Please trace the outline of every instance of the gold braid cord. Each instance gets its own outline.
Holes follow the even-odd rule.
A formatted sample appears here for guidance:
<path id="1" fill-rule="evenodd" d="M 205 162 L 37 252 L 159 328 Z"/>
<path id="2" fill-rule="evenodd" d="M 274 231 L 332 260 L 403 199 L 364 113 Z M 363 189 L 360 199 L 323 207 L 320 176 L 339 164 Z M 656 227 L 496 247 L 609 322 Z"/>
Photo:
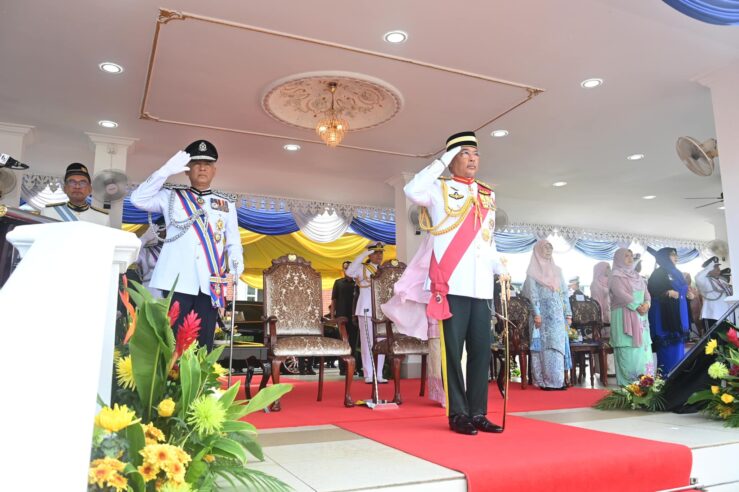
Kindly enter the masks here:
<path id="1" fill-rule="evenodd" d="M 420 207 L 419 214 L 419 226 L 422 230 L 426 231 L 435 236 L 445 234 L 457 228 L 464 221 L 474 203 L 475 216 L 482 222 L 482 214 L 478 197 L 472 195 L 468 196 L 462 207 L 458 210 L 454 210 L 449 207 L 448 198 L 448 187 L 444 179 L 441 182 L 444 205 L 446 216 L 438 225 L 434 226 L 431 221 L 428 211 L 426 207 Z M 451 224 L 442 228 L 442 226 L 451 218 L 457 219 Z"/>

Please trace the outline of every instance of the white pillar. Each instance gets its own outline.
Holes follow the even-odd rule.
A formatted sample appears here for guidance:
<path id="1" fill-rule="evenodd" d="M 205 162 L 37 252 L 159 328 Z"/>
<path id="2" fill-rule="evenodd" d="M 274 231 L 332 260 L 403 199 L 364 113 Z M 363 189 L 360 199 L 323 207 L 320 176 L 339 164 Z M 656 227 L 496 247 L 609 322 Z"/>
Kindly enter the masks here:
<path id="1" fill-rule="evenodd" d="M 93 165 L 91 170 L 94 178 L 95 173 L 108 169 L 112 169 L 121 171 L 125 173 L 127 161 L 127 153 L 129 149 L 138 139 L 132 138 L 120 137 L 86 132 L 91 141 L 94 145 L 95 156 Z M 122 221 L 123 200 L 111 203 L 110 214 L 111 227 L 120 229 Z M 102 208 L 103 204 L 99 197 L 93 196 L 93 201 L 96 207 Z"/>
<path id="2" fill-rule="evenodd" d="M 15 159 L 22 162 L 26 137 L 34 127 L 32 126 L 7 123 L 0 122 L 0 153 L 8 154 Z M 17 177 L 17 184 L 14 190 L 0 198 L 0 203 L 13 207 L 18 207 L 20 204 L 22 179 L 25 173 L 24 171 L 17 171 L 9 170 Z"/>
<path id="3" fill-rule="evenodd" d="M 732 272 L 739 272 L 739 89 L 739 59 L 730 65 L 714 72 L 698 80 L 703 85 L 710 88 L 715 122 L 716 135 L 724 199 L 726 226 L 726 236 L 729 247 Z"/>
<path id="4" fill-rule="evenodd" d="M 394 200 L 397 256 L 400 261 L 407 263 L 414 255 L 420 244 L 422 237 L 414 228 L 410 222 L 408 213 L 413 204 L 407 199 L 403 191 L 404 186 L 414 177 L 414 173 L 405 173 L 391 178 L 386 181 L 387 184 L 394 188 Z"/>

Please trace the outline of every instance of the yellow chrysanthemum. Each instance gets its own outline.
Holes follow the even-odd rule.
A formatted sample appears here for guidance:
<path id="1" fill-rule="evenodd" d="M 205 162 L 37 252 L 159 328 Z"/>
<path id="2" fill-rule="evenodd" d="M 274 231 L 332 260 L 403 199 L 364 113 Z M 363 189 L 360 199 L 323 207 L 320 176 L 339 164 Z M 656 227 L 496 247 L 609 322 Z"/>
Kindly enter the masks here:
<path id="1" fill-rule="evenodd" d="M 144 424 L 143 428 L 145 436 L 146 444 L 155 444 L 158 442 L 163 442 L 165 439 L 164 433 L 159 429 L 152 424 L 154 423 L 149 423 L 145 425 Z"/>
<path id="2" fill-rule="evenodd" d="M 710 387 L 712 394 L 717 395 L 720 391 L 720 387 L 718 386 L 712 386 Z"/>
<path id="3" fill-rule="evenodd" d="M 169 417 L 173 415 L 176 405 L 172 398 L 168 398 L 161 401 L 157 407 L 157 410 L 160 417 Z"/>
<path id="4" fill-rule="evenodd" d="M 170 461 L 165 469 L 166 477 L 171 481 L 178 482 L 183 482 L 186 469 L 182 463 L 178 461 Z"/>
<path id="5" fill-rule="evenodd" d="M 135 411 L 131 410 L 125 405 L 120 406 L 116 403 L 113 409 L 107 406 L 100 410 L 95 419 L 95 425 L 110 432 L 116 432 L 127 427 L 132 424 L 140 421 L 140 419 L 136 419 Z"/>
<path id="6" fill-rule="evenodd" d="M 158 467 L 151 463 L 144 463 L 138 467 L 138 471 L 142 476 L 145 482 L 148 482 L 156 478 L 159 471 Z"/>
<path id="7" fill-rule="evenodd" d="M 191 485 L 185 482 L 176 482 L 170 480 L 163 484 L 158 490 L 160 492 L 192 492 L 193 490 L 191 487 Z"/>
<path id="8" fill-rule="evenodd" d="M 140 452 L 144 460 L 144 464 L 148 463 L 166 471 L 172 463 L 177 463 L 185 465 L 191 461 L 190 455 L 180 448 L 169 444 L 147 444 Z"/>
<path id="9" fill-rule="evenodd" d="M 117 383 L 123 388 L 133 390 L 136 388 L 133 372 L 133 368 L 131 356 L 130 355 L 118 359 L 116 363 Z"/>
<path id="10" fill-rule="evenodd" d="M 94 460 L 91 464 L 88 476 L 88 480 L 89 484 L 94 484 L 101 488 L 105 486 L 112 487 L 118 490 L 127 490 L 127 479 L 118 473 L 125 468 L 125 464 L 116 459 L 106 458 Z"/>
<path id="11" fill-rule="evenodd" d="M 732 403 L 735 399 L 736 398 L 732 395 L 728 393 L 725 393 L 721 395 L 721 401 L 726 404 L 728 405 Z"/>
<path id="12" fill-rule="evenodd" d="M 718 345 L 718 343 L 716 339 L 712 339 L 706 344 L 705 349 L 705 354 L 709 355 L 713 354 Z"/>
<path id="13" fill-rule="evenodd" d="M 189 414 L 188 423 L 194 426 L 200 436 L 204 436 L 220 432 L 226 417 L 226 411 L 222 404 L 217 400 L 206 395 L 202 395 L 193 402 Z"/>
<path id="14" fill-rule="evenodd" d="M 205 454 L 207 455 L 203 456 L 203 461 L 210 463 L 214 462 L 216 458 L 214 455 L 210 454 Z"/>
<path id="15" fill-rule="evenodd" d="M 103 487 L 105 483 L 111 475 L 111 474 L 116 473 L 108 467 L 103 465 L 99 465 L 95 466 L 91 466 L 88 476 L 88 483 L 96 485 L 101 488 Z"/>
<path id="16" fill-rule="evenodd" d="M 120 359 L 121 355 L 120 349 L 116 348 L 114 350 L 114 363 L 115 363 Z"/>
<path id="17" fill-rule="evenodd" d="M 726 419 L 732 415 L 733 414 L 733 410 L 731 406 L 718 405 L 717 408 L 720 417 Z"/>
<path id="18" fill-rule="evenodd" d="M 217 362 L 213 364 L 212 369 L 213 367 L 213 372 L 219 377 L 223 376 L 227 374 L 229 372 L 218 363 Z"/>
<path id="19" fill-rule="evenodd" d="M 179 376 L 180 372 L 179 367 L 178 365 L 174 365 L 170 370 L 168 374 L 169 378 L 175 381 L 179 380 Z"/>
<path id="20" fill-rule="evenodd" d="M 128 487 L 127 478 L 117 473 L 113 474 L 107 482 L 107 486 L 114 488 L 116 492 L 127 491 Z"/>

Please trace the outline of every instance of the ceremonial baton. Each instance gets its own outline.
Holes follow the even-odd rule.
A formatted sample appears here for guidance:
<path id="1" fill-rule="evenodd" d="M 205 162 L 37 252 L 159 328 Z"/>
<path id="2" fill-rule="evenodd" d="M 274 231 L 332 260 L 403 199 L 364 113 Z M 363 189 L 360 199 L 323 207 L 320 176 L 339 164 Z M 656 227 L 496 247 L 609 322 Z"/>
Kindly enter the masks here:
<path id="1" fill-rule="evenodd" d="M 503 322 L 503 329 L 502 333 L 505 338 L 504 362 L 505 380 L 504 400 L 503 409 L 502 429 L 505 430 L 506 423 L 507 407 L 509 392 L 510 368 L 510 352 L 509 342 L 510 338 L 508 312 L 508 304 L 510 293 L 510 282 L 509 278 L 504 280 L 500 280 L 501 288 L 501 306 Z"/>
<path id="2" fill-rule="evenodd" d="M 232 262 L 233 286 L 231 305 L 230 335 L 229 348 L 229 362 L 228 383 L 228 387 L 231 388 L 233 355 L 234 343 L 235 321 L 235 305 L 237 297 L 238 276 L 237 274 L 239 262 L 235 258 Z"/>

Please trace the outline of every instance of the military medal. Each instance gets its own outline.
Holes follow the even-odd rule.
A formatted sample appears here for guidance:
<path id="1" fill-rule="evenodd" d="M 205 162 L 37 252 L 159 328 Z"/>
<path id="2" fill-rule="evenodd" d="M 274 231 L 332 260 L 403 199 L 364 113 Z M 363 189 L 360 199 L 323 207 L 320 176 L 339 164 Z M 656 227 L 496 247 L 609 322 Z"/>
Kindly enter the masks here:
<path id="1" fill-rule="evenodd" d="M 218 232 L 214 234 L 215 243 L 216 242 L 220 242 L 222 237 L 220 233 Z"/>
<path id="2" fill-rule="evenodd" d="M 203 205 L 205 202 L 205 200 L 201 197 L 199 196 L 196 200 L 198 204 Z"/>
<path id="3" fill-rule="evenodd" d="M 224 222 L 222 218 L 219 218 L 217 221 L 216 226 L 218 231 L 222 231 L 224 228 Z"/>
<path id="4" fill-rule="evenodd" d="M 489 241 L 491 236 L 490 231 L 491 230 L 486 227 L 482 229 L 482 236 L 483 240 L 487 242 Z"/>

